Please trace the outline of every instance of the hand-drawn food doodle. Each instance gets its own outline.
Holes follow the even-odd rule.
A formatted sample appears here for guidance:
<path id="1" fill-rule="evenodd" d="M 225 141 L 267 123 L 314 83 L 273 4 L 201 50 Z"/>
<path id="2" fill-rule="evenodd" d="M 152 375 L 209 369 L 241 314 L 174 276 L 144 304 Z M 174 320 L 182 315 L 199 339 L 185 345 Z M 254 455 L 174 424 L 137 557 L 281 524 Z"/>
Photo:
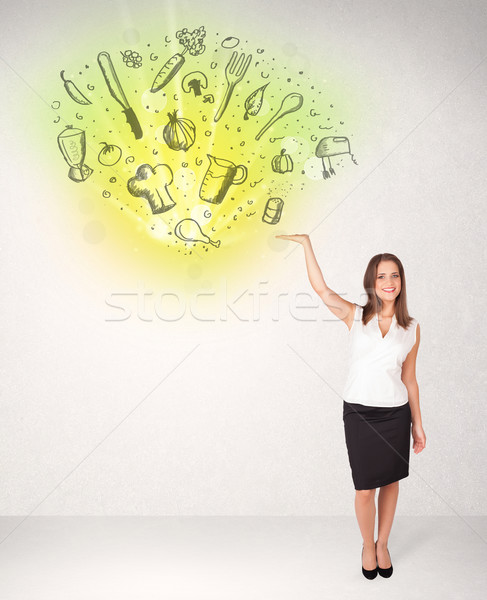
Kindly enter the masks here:
<path id="1" fill-rule="evenodd" d="M 262 129 L 255 138 L 258 141 L 268 128 L 272 126 L 275 122 L 283 117 L 288 114 L 294 112 L 298 110 L 302 107 L 303 103 L 303 96 L 299 93 L 291 93 L 286 96 L 283 100 L 280 107 L 276 113 Z"/>
<path id="2" fill-rule="evenodd" d="M 336 174 L 331 164 L 330 158 L 336 156 L 346 154 L 350 154 L 353 163 L 357 164 L 353 154 L 351 153 L 349 141 L 347 137 L 341 137 L 332 136 L 321 139 L 319 142 L 315 152 L 316 157 L 322 159 L 323 169 L 323 178 L 328 180 L 331 176 Z M 329 169 L 327 170 L 325 163 L 324 158 L 328 158 Z"/>
<path id="3" fill-rule="evenodd" d="M 198 222 L 191 218 L 187 218 L 180 221 L 176 226 L 174 232 L 181 240 L 188 242 L 200 242 L 210 244 L 218 248 L 220 245 L 220 239 L 216 242 L 212 241 L 207 235 L 203 233 Z"/>
<path id="4" fill-rule="evenodd" d="M 99 163 L 105 166 L 113 166 L 118 163 L 122 155 L 122 151 L 121 148 L 115 145 L 110 145 L 105 142 L 99 143 L 104 146 L 98 155 L 98 159 Z"/>
<path id="5" fill-rule="evenodd" d="M 280 154 L 274 157 L 272 161 L 272 168 L 274 172 L 282 174 L 293 171 L 293 163 L 292 159 L 290 155 L 285 153 L 285 149 L 283 149 Z"/>
<path id="6" fill-rule="evenodd" d="M 158 164 L 153 168 L 148 164 L 142 164 L 138 168 L 134 177 L 128 180 L 127 187 L 130 194 L 136 197 L 143 197 L 148 201 L 153 214 L 157 214 L 165 212 L 173 208 L 176 204 L 173 200 L 168 190 L 168 186 L 173 183 L 173 174 L 171 168 L 165 164 Z"/>
<path id="7" fill-rule="evenodd" d="M 142 58 L 138 52 L 130 50 L 126 50 L 123 52 L 121 51 L 122 58 L 127 67 L 132 68 L 140 68 L 142 65 Z"/>
<path id="8" fill-rule="evenodd" d="M 86 148 L 86 144 L 85 131 L 75 128 L 70 125 L 57 136 L 58 145 L 62 153 L 65 160 L 70 167 L 67 177 L 76 182 L 83 182 L 93 173 L 93 169 L 84 163 Z"/>
<path id="9" fill-rule="evenodd" d="M 110 57 L 109 53 L 105 52 L 100 52 L 97 58 L 98 62 L 108 88 L 112 97 L 122 106 L 127 122 L 130 126 L 133 133 L 136 139 L 142 138 L 143 133 L 139 122 L 133 110 L 128 102 L 117 75 Z"/>
<path id="10" fill-rule="evenodd" d="M 194 123 L 188 119 L 180 118 L 177 117 L 177 110 L 175 110 L 171 113 L 168 113 L 169 121 L 165 127 L 163 132 L 163 136 L 166 143 L 171 149 L 176 151 L 181 150 L 186 151 L 194 144 L 196 136 L 196 129 Z"/>
<path id="11" fill-rule="evenodd" d="M 270 198 L 267 202 L 265 208 L 262 218 L 262 221 L 268 224 L 275 224 L 279 222 L 284 204 L 283 200 L 280 198 Z"/>
<path id="12" fill-rule="evenodd" d="M 203 237 L 202 230 L 215 240 L 220 236 L 224 246 L 232 241 L 232 233 L 255 234 L 285 218 L 291 220 L 299 209 L 299 202 L 288 206 L 286 198 L 309 187 L 325 185 L 322 180 L 346 171 L 348 159 L 344 156 L 356 139 L 343 127 L 350 122 L 348 113 L 338 108 L 331 83 L 323 87 L 322 80 L 300 70 L 305 63 L 288 61 L 284 64 L 257 43 L 245 37 L 228 37 L 212 28 L 211 40 L 204 27 L 187 32 L 178 21 L 170 37 L 161 30 L 157 50 L 152 42 L 134 46 L 138 51 L 126 50 L 125 42 L 94 51 L 105 81 L 88 64 L 65 65 L 61 77 L 71 101 L 59 97 L 59 69 L 54 69 L 51 101 L 57 120 L 75 125 L 60 134 L 58 144 L 69 164 L 71 179 L 80 182 L 91 176 L 88 187 L 103 204 L 134 218 L 131 223 L 180 255 L 211 252 L 217 244 Z M 197 201 L 213 218 L 210 224 L 194 211 Z M 167 210 L 171 228 L 163 235 L 161 216 Z M 84 165 L 85 145 L 89 164 L 98 157 L 95 171 Z M 56 137 L 65 125 L 60 124 L 53 130 Z M 123 110 L 130 128 L 119 114 Z"/>
<path id="13" fill-rule="evenodd" d="M 208 158 L 210 163 L 200 188 L 199 196 L 202 200 L 219 205 L 223 200 L 230 186 L 242 184 L 247 179 L 247 168 L 243 165 L 236 165 L 232 162 L 228 160 L 214 157 L 208 154 Z M 240 172 L 239 176 L 236 175 Z"/>
<path id="14" fill-rule="evenodd" d="M 168 84 L 181 68 L 185 61 L 184 54 L 189 51 L 190 55 L 197 56 L 203 53 L 206 48 L 202 43 L 207 33 L 202 25 L 190 34 L 186 28 L 176 33 L 177 38 L 184 49 L 181 54 L 177 53 L 174 55 L 165 63 L 156 76 L 152 85 L 151 91 L 155 93 Z"/>
<path id="15" fill-rule="evenodd" d="M 90 105 L 93 103 L 88 99 L 87 99 L 74 83 L 73 81 L 65 79 L 64 74 L 64 70 L 59 73 L 64 83 L 64 87 L 66 91 L 70 97 L 72 99 L 79 104 L 84 105 Z"/>
<path id="16" fill-rule="evenodd" d="M 226 49 L 232 49 L 236 47 L 240 42 L 239 38 L 233 37 L 227 37 L 222 41 L 221 46 Z"/>
<path id="17" fill-rule="evenodd" d="M 206 75 L 200 71 L 195 71 L 188 74 L 183 78 L 182 83 L 182 88 L 185 93 L 190 93 L 191 90 L 193 90 L 195 96 L 201 96 L 201 89 L 207 89 L 208 85 L 208 81 Z"/>
<path id="18" fill-rule="evenodd" d="M 230 60 L 226 66 L 225 71 L 225 75 L 227 82 L 227 86 L 225 95 L 217 112 L 214 118 L 214 122 L 217 122 L 223 115 L 227 107 L 235 87 L 243 78 L 252 60 L 252 55 L 250 55 L 246 58 L 243 52 L 237 60 L 238 51 L 234 51 Z"/>
<path id="19" fill-rule="evenodd" d="M 263 102 L 264 94 L 265 90 L 269 83 L 268 83 L 254 91 L 245 101 L 244 107 L 246 112 L 245 111 L 244 120 L 248 120 L 249 116 L 256 116 L 259 112 L 262 106 Z"/>

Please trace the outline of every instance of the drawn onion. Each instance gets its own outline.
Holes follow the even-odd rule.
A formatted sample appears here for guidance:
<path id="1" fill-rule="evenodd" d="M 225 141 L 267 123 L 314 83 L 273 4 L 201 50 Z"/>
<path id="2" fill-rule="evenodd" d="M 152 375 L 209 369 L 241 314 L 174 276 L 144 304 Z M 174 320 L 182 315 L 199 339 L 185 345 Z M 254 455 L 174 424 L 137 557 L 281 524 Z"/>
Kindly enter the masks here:
<path id="1" fill-rule="evenodd" d="M 166 143 L 170 148 L 176 151 L 181 150 L 186 151 L 194 144 L 196 135 L 196 129 L 194 123 L 188 119 L 180 118 L 177 117 L 177 109 L 173 113 L 168 113 L 169 121 L 165 127 L 163 132 L 163 136 Z"/>

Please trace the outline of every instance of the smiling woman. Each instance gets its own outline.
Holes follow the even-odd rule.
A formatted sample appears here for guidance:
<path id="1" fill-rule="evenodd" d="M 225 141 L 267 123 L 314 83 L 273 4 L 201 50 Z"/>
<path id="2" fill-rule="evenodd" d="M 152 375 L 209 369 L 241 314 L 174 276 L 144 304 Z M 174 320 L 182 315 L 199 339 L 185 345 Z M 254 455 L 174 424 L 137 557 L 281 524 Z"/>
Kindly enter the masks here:
<path id="1" fill-rule="evenodd" d="M 366 578 L 373 579 L 379 574 L 384 577 L 392 576 L 392 566 L 387 544 L 395 512 L 399 488 L 399 480 L 408 477 L 411 429 L 411 421 L 415 453 L 424 449 L 426 438 L 422 426 L 419 405 L 419 393 L 415 373 L 415 365 L 419 341 L 419 322 L 408 314 L 404 269 L 401 262 L 395 255 L 388 253 L 378 254 L 371 258 L 366 269 L 363 282 L 368 298 L 366 305 L 362 306 L 346 301 L 327 286 L 313 251 L 308 234 L 275 236 L 303 244 L 309 279 L 313 288 L 332 312 L 347 324 L 350 334 L 350 352 L 349 371 L 343 394 L 343 417 L 345 438 L 354 487 L 356 491 L 355 504 L 356 515 L 363 538 L 362 572 Z M 380 487 L 378 540 L 374 544 L 375 514 L 375 490 Z"/>

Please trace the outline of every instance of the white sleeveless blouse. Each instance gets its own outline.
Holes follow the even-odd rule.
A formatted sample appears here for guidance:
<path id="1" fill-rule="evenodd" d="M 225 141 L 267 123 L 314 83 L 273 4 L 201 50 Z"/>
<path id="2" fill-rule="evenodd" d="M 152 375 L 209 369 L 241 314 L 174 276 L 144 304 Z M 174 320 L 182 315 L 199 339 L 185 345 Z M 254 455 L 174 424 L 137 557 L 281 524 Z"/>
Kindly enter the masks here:
<path id="1" fill-rule="evenodd" d="M 407 330 L 398 325 L 394 314 L 391 320 L 390 329 L 383 338 L 381 333 L 377 314 L 364 326 L 362 322 L 363 307 L 356 305 L 354 319 L 350 332 L 350 344 L 349 371 L 342 398 L 347 402 L 380 407 L 395 407 L 408 403 L 408 394 L 407 389 L 401 379 L 402 369 L 402 364 L 416 342 L 416 333 L 418 321 L 414 318 Z"/>

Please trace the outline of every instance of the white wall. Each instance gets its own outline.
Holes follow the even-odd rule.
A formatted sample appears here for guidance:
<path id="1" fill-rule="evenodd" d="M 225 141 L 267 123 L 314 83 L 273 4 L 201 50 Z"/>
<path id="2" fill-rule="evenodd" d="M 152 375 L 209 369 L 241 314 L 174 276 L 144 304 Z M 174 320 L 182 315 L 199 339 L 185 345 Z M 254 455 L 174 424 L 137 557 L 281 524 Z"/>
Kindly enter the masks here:
<path id="1" fill-rule="evenodd" d="M 205 9 L 209 20 L 263 41 L 283 61 L 285 44 L 293 44 L 324 76 L 343 77 L 360 124 L 354 133 L 354 150 L 360 165 L 324 190 L 322 198 L 298 198 L 303 207 L 296 222 L 284 222 L 263 241 L 268 250 L 263 260 L 197 282 L 215 295 L 198 305 L 208 321 L 198 320 L 188 309 L 182 318 L 169 323 L 157 317 L 153 300 L 174 286 L 173 282 L 147 270 L 111 239 L 109 222 L 105 239 L 95 245 L 83 233 L 87 223 L 98 218 L 89 197 L 70 203 L 68 183 L 58 177 L 44 140 L 38 139 L 38 119 L 51 119 L 44 94 L 58 74 L 59 56 L 79 55 L 80 44 L 97 54 L 101 43 L 122 43 L 123 32 L 133 27 L 142 34 L 152 19 L 160 19 L 162 30 L 186 23 L 200 3 L 86 2 L 4 3 L 0 44 L 3 208 L 2 231 L 3 326 L 0 514 L 47 514 L 352 515 L 354 492 L 344 440 L 341 391 L 346 377 L 347 330 L 314 295 L 307 279 L 302 248 L 274 240 L 274 233 L 308 232 L 328 285 L 352 301 L 361 302 L 363 272 L 371 255 L 384 251 L 396 253 L 405 265 L 410 313 L 421 323 L 422 336 L 417 371 L 427 446 L 419 456 L 411 452 L 410 477 L 401 482 L 398 515 L 478 515 L 486 513 L 484 306 L 485 292 L 485 180 L 486 16 L 483 2 L 322 2 L 210 2 Z M 106 302 L 115 292 L 154 292 L 139 319 L 135 297 L 130 300 L 131 318 L 118 322 Z M 193 288 L 187 283 L 176 290 L 189 308 Z M 260 312 L 252 304 L 260 291 Z"/>

